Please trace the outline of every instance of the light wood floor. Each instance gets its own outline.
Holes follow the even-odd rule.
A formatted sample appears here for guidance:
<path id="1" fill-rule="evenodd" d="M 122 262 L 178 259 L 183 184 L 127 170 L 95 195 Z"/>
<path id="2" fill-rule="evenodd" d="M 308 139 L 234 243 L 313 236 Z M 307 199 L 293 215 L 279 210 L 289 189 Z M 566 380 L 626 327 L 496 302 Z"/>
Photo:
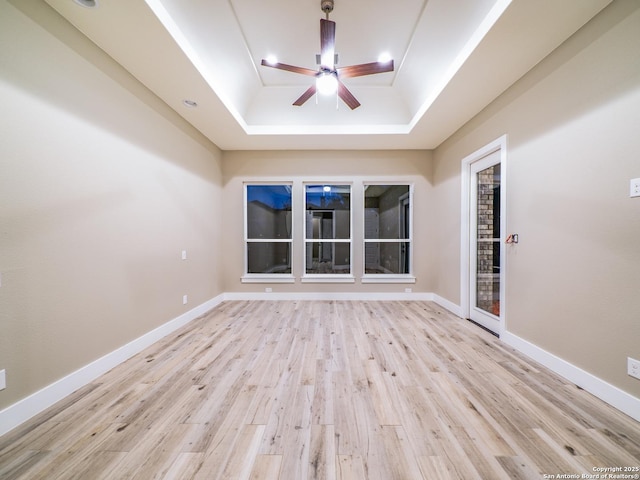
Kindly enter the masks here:
<path id="1" fill-rule="evenodd" d="M 0 479 L 13 479 L 247 479 L 258 480 L 343 479 L 538 479 L 565 474 L 594 474 L 594 467 L 640 467 L 640 424 L 511 350 L 490 334 L 428 302 L 293 301 L 226 302 L 74 394 L 21 427 L 0 438 Z"/>

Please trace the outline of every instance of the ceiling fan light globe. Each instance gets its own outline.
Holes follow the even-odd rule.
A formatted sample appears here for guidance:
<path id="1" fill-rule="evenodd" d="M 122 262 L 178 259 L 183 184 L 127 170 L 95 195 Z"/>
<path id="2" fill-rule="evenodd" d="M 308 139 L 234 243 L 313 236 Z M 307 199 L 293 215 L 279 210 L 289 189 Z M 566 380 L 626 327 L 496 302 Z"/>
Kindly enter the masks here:
<path id="1" fill-rule="evenodd" d="M 322 74 L 317 78 L 316 83 L 316 88 L 319 93 L 323 95 L 331 95 L 336 93 L 338 86 L 338 81 L 335 75 L 331 74 Z"/>
<path id="2" fill-rule="evenodd" d="M 388 63 L 392 61 L 392 57 L 391 56 L 388 52 L 383 52 L 378 58 L 378 63 Z"/>

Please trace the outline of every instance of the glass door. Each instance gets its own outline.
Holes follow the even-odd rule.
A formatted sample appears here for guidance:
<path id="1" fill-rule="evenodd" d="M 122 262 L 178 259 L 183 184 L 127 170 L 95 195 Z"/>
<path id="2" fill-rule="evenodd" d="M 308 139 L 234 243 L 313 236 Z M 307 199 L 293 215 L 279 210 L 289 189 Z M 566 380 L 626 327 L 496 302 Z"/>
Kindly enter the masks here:
<path id="1" fill-rule="evenodd" d="M 470 319 L 494 332 L 499 334 L 500 321 L 502 272 L 501 271 L 501 235 L 500 228 L 501 206 L 501 176 L 500 151 L 491 154 L 471 164 L 470 189 L 470 289 Z"/>

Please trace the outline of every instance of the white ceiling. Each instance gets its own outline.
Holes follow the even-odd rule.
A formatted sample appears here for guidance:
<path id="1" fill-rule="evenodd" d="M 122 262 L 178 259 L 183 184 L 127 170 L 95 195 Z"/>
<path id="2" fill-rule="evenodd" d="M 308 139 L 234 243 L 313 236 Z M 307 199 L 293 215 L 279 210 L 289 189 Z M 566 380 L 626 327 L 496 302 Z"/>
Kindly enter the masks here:
<path id="1" fill-rule="evenodd" d="M 311 84 L 314 78 L 261 66 L 261 59 L 274 54 L 280 62 L 316 70 L 315 56 L 320 50 L 320 18 L 326 18 L 317 0 L 98 0 L 95 9 L 81 6 L 74 0 L 44 0 L 220 148 L 226 150 L 287 149 L 432 149 L 442 142 L 607 5 L 611 0 L 386 0 L 335 0 L 335 8 L 329 18 L 336 22 L 336 51 L 339 56 L 339 67 L 376 61 L 379 54 L 388 51 L 396 64 L 393 72 L 343 80 L 362 105 L 353 111 L 334 97 L 313 97 L 301 107 L 291 105 Z M 197 108 L 187 108 L 182 102 L 187 99 L 197 102 Z"/>

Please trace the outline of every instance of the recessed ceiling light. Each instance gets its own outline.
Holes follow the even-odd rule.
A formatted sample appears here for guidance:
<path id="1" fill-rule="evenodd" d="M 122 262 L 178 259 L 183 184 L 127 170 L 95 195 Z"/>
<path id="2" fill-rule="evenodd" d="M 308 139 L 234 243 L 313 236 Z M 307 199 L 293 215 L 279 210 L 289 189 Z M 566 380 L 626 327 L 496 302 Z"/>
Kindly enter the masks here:
<path id="1" fill-rule="evenodd" d="M 187 99 L 183 100 L 183 102 L 184 105 L 189 108 L 194 108 L 198 106 L 197 102 L 196 102 L 192 100 Z"/>
<path id="2" fill-rule="evenodd" d="M 98 6 L 98 0 L 74 0 L 75 3 L 81 6 L 89 8 L 94 8 Z"/>

